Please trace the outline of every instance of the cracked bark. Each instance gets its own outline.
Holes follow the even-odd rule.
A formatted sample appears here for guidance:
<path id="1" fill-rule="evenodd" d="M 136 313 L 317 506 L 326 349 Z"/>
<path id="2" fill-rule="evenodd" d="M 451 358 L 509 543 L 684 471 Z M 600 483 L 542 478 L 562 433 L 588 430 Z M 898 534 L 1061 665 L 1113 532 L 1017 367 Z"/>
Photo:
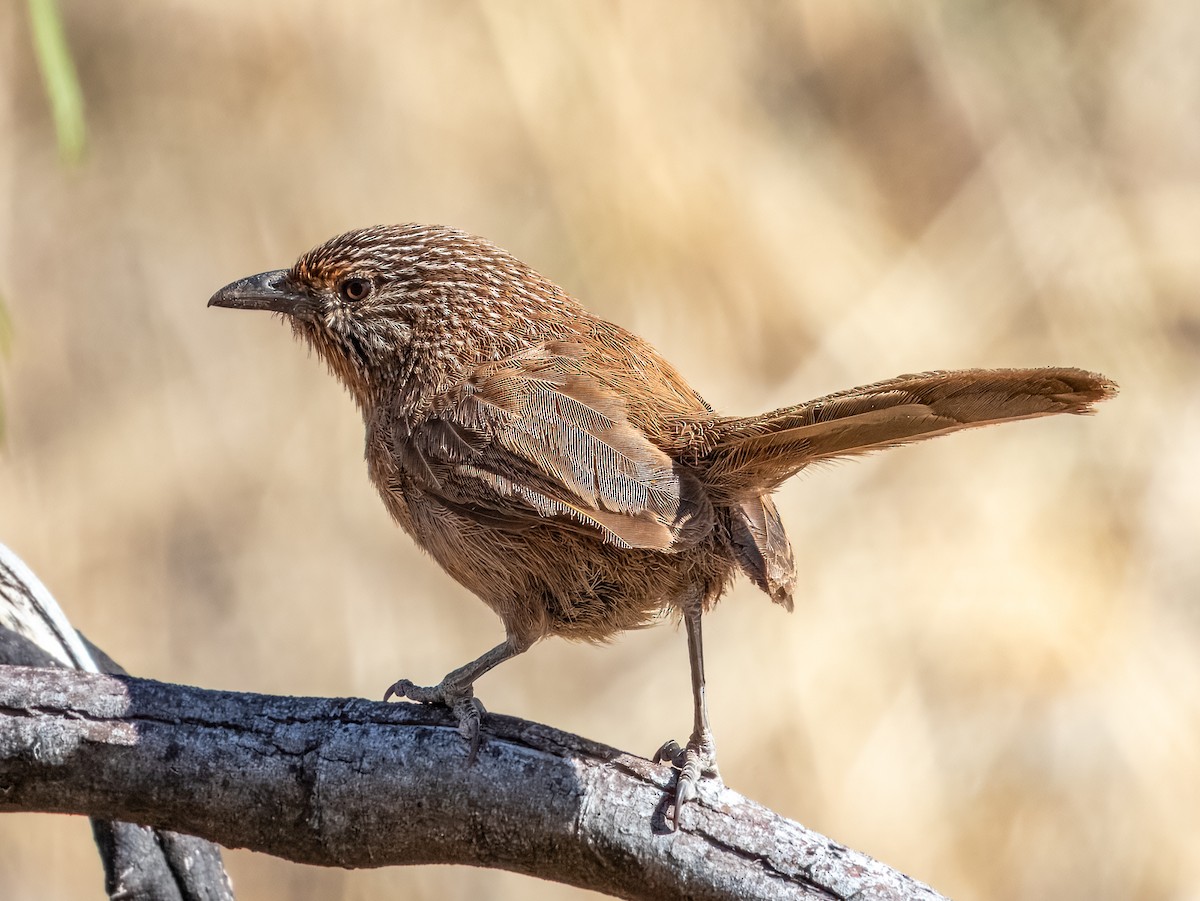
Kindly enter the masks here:
<path id="1" fill-rule="evenodd" d="M 210 691 L 131 678 L 32 668 L 0 667 L 0 810 L 78 813 L 143 823 L 312 864 L 349 867 L 444 863 L 497 867 L 629 898 L 906 898 L 937 899 L 933 890 L 708 781 L 685 814 L 681 833 L 668 833 L 664 815 L 671 770 L 638 757 L 538 724 L 501 716 L 485 716 L 485 740 L 475 766 L 465 767 L 465 747 L 446 711 L 412 704 L 384 704 L 365 700 L 297 698 Z"/>
<path id="2" fill-rule="evenodd" d="M 109 895 L 126 899 L 232 899 L 217 849 L 202 838 L 312 864 L 347 867 L 450 863 L 503 868 L 629 898 L 764 899 L 938 899 L 931 889 L 708 781 L 684 814 L 681 833 L 669 833 L 664 814 L 673 775 L 668 768 L 545 726 L 506 717 L 485 716 L 485 741 L 475 766 L 465 767 L 466 749 L 446 711 L 410 704 L 384 704 L 352 699 L 287 698 L 211 691 L 129 678 L 101 652 L 77 635 L 55 601 L 19 559 L 0 543 L 0 662 L 25 666 L 0 666 L 0 810 L 89 814 L 105 865 Z"/>

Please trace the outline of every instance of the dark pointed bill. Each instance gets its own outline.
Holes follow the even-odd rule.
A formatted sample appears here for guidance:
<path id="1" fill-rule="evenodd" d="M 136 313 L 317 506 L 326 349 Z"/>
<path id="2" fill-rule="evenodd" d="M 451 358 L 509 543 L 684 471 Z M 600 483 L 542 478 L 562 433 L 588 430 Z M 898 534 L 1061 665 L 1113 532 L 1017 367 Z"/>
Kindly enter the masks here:
<path id="1" fill-rule="evenodd" d="M 311 312 L 313 299 L 306 294 L 297 292 L 290 287 L 287 277 L 289 270 L 275 270 L 254 275 L 235 281 L 216 292 L 208 301 L 208 306 L 214 306 L 241 309 L 265 310 L 293 315 Z"/>

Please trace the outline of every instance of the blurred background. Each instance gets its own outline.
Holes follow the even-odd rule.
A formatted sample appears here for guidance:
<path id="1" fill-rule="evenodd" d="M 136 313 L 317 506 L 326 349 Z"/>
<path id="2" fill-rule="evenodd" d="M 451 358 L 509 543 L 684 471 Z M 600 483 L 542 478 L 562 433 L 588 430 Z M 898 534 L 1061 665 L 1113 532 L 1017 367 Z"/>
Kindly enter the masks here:
<path id="1" fill-rule="evenodd" d="M 364 473 L 361 423 L 350 399 L 275 318 L 204 308 L 211 292 L 239 276 L 288 265 L 304 249 L 353 226 L 410 220 L 447 223 L 487 236 L 658 347 L 721 412 L 752 413 L 907 371 L 978 366 L 1078 365 L 1116 378 L 1123 392 L 1091 419 L 1062 418 L 974 432 L 807 473 L 777 496 L 799 558 L 797 611 L 789 617 L 743 579 L 706 622 L 711 707 L 726 782 L 752 798 L 960 898 L 1197 898 L 1200 881 L 1200 238 L 1200 7 L 1172 0 L 733 2 L 231 2 L 60 2 L 64 35 L 78 76 L 86 134 L 57 126 L 30 29 L 43 2 L 0 5 L 0 303 L 4 304 L 0 537 L 27 560 L 86 634 L 137 675 L 224 689 L 376 697 L 400 675 L 428 683 L 500 640 L 499 622 L 393 527 Z M 684 636 L 667 623 L 598 648 L 549 641 L 486 677 L 477 688 L 491 710 L 540 720 L 643 755 L 689 729 L 690 705 Z M 226 859 L 241 899 L 567 898 L 586 894 L 499 872 L 453 868 L 326 871 L 233 850 Z M 85 819 L 34 815 L 0 818 L 0 896 L 12 899 L 100 897 L 102 877 Z"/>

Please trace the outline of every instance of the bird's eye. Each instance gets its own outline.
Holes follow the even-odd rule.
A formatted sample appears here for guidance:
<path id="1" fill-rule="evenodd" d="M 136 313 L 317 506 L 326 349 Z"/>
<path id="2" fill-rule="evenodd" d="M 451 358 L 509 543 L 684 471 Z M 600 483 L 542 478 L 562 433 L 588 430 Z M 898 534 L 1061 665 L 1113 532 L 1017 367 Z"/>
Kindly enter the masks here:
<path id="1" fill-rule="evenodd" d="M 370 294 L 373 286 L 369 279 L 361 277 L 349 277 L 342 281 L 339 287 L 339 292 L 345 300 L 353 302 L 361 301 Z"/>

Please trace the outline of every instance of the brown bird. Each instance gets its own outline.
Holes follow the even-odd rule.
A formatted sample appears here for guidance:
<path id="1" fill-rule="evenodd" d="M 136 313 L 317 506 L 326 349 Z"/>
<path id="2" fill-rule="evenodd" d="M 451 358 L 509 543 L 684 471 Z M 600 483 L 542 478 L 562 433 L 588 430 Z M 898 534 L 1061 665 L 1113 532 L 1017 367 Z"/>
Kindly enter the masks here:
<path id="1" fill-rule="evenodd" d="M 549 635 L 600 643 L 671 610 L 682 618 L 689 644 L 695 727 L 685 747 L 668 741 L 654 757 L 679 766 L 674 803 L 675 826 L 701 775 L 717 775 L 715 748 L 706 710 L 700 622 L 740 570 L 782 607 L 791 611 L 796 577 L 791 546 L 770 494 L 784 481 L 814 462 L 860 454 L 977 426 L 1062 413 L 1085 413 L 1116 392 L 1116 384 L 1101 375 L 1071 368 L 950 371 L 906 375 L 752 417 L 719 416 L 647 342 L 588 312 L 565 291 L 493 244 L 449 227 L 409 224 L 351 231 L 306 253 L 289 269 L 261 273 L 230 284 L 213 295 L 208 305 L 281 312 L 349 390 L 365 418 L 368 471 L 392 516 L 453 578 L 480 597 L 503 621 L 506 640 L 428 688 L 400 679 L 385 694 L 452 708 L 473 760 L 480 738 L 480 708 L 472 687 L 483 674 Z"/>

